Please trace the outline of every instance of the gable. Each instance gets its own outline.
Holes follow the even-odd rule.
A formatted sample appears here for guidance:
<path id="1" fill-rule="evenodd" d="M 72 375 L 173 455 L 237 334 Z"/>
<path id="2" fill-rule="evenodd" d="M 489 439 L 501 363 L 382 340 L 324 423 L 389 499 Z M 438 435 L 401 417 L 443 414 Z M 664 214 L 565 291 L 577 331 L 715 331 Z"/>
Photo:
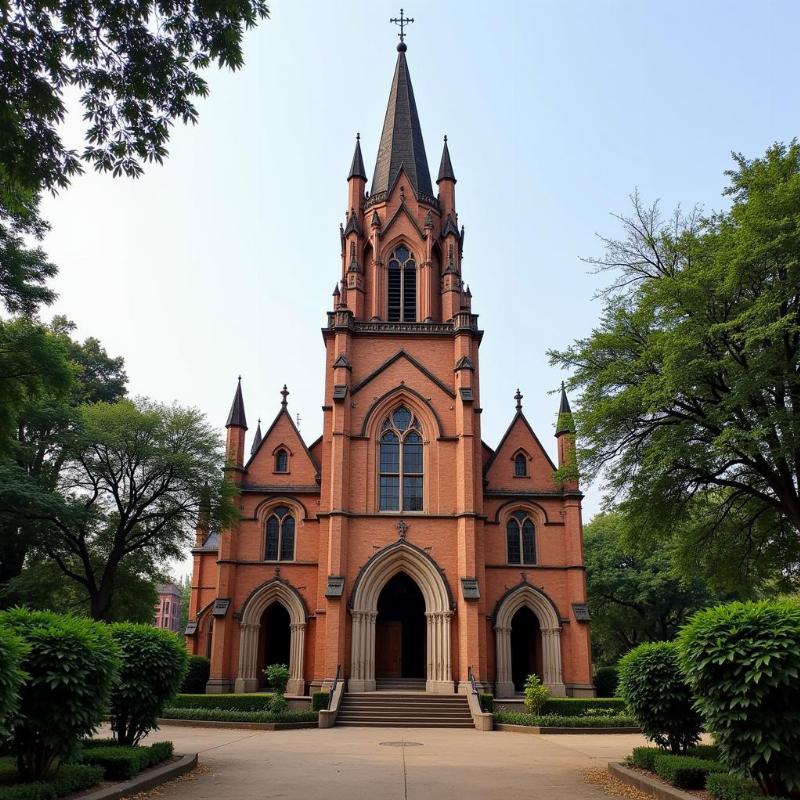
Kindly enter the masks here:
<path id="1" fill-rule="evenodd" d="M 279 413 L 265 434 L 258 448 L 245 466 L 246 476 L 246 485 L 266 486 L 307 487 L 316 486 L 319 473 L 319 467 L 303 440 L 288 411 L 284 408 Z M 281 447 L 288 452 L 288 472 L 275 472 L 275 455 Z"/>
<path id="2" fill-rule="evenodd" d="M 532 491 L 536 490 L 551 491 L 556 488 L 551 475 L 557 469 L 523 414 L 519 412 L 515 416 L 497 448 L 484 464 L 485 490 Z M 514 458 L 520 452 L 525 454 L 527 469 L 527 475 L 523 477 L 515 477 Z"/>
<path id="3" fill-rule="evenodd" d="M 414 368 L 414 370 L 426 378 L 429 382 L 451 398 L 455 399 L 455 392 L 429 370 L 419 361 L 404 350 L 400 350 L 352 386 L 350 395 L 355 396 L 359 391 L 385 373 L 384 378 L 388 378 L 391 385 L 398 385 L 408 378 L 408 365 Z"/>

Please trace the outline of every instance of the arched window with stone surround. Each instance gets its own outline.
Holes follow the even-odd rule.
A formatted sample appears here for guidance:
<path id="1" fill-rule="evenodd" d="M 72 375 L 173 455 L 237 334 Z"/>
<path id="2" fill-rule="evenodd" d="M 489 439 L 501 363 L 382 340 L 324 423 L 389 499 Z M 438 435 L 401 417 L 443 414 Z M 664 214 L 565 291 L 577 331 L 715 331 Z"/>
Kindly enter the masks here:
<path id="1" fill-rule="evenodd" d="M 416 262 L 413 255 L 405 245 L 398 245 L 391 254 L 388 260 L 388 322 L 411 322 L 416 321 L 417 311 L 417 277 Z"/>
<path id="2" fill-rule="evenodd" d="M 384 420 L 380 428 L 379 451 L 379 511 L 423 511 L 423 482 L 424 476 L 423 453 L 423 444 L 420 422 L 405 406 L 401 405 L 392 411 Z"/>
<path id="3" fill-rule="evenodd" d="M 514 473 L 515 477 L 527 477 L 527 459 L 524 453 L 520 452 L 514 457 Z"/>
<path id="4" fill-rule="evenodd" d="M 534 524 L 527 512 L 520 510 L 513 513 L 506 524 L 507 540 L 507 563 L 512 564 L 536 564 L 535 528 Z"/>
<path id="5" fill-rule="evenodd" d="M 281 505 L 273 509 L 266 521 L 265 551 L 264 560 L 269 561 L 293 561 L 295 550 L 295 521 L 291 511 L 287 506 Z"/>
<path id="6" fill-rule="evenodd" d="M 288 451 L 284 448 L 279 448 L 275 454 L 275 467 L 274 471 L 277 473 L 284 473 L 288 472 Z"/>

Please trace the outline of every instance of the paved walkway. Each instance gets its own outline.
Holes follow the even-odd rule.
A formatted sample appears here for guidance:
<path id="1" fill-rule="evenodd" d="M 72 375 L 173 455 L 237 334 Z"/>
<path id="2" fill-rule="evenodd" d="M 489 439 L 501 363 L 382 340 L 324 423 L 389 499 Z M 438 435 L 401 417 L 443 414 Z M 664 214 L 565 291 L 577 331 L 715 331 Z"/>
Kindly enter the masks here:
<path id="1" fill-rule="evenodd" d="M 270 732 L 165 726 L 147 741 L 172 739 L 178 752 L 200 752 L 200 762 L 208 768 L 194 778 L 161 789 L 157 797 L 167 800 L 264 800 L 271 797 L 292 800 L 471 800 L 599 800 L 607 797 L 599 787 L 583 783 L 584 769 L 605 766 L 609 760 L 619 760 L 634 747 L 645 742 L 639 735 L 578 735 L 538 736 L 468 730 L 336 728 Z"/>

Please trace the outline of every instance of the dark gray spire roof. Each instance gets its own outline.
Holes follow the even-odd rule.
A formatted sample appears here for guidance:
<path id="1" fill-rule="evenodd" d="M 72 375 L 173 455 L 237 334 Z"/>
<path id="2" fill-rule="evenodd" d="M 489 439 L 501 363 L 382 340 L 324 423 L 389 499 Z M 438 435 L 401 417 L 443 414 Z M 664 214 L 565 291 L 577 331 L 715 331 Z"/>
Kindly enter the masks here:
<path id="1" fill-rule="evenodd" d="M 564 384 L 562 382 L 560 403 L 556 427 L 556 435 L 564 433 L 570 433 L 574 432 L 574 424 L 572 418 L 572 413 L 566 393 Z"/>
<path id="2" fill-rule="evenodd" d="M 451 162 L 447 141 L 447 137 L 445 136 L 437 183 L 438 184 L 443 180 L 448 179 L 455 183 L 457 182 Z"/>
<path id="3" fill-rule="evenodd" d="M 433 192 L 420 124 L 410 77 L 404 51 L 399 51 L 372 181 L 371 196 L 391 190 L 402 168 L 417 196 L 424 195 L 432 199 Z"/>
<path id="4" fill-rule="evenodd" d="M 260 418 L 259 418 L 253 441 L 251 448 L 251 455 L 255 454 L 262 440 L 262 435 L 260 423 Z"/>
<path id="5" fill-rule="evenodd" d="M 361 178 L 366 181 L 367 179 L 360 146 L 360 135 L 358 134 L 354 153 L 348 177 L 348 181 L 353 178 Z"/>
<path id="6" fill-rule="evenodd" d="M 241 385 L 241 377 L 239 377 L 235 394 L 225 428 L 234 427 L 241 427 L 247 429 L 245 413 Z"/>

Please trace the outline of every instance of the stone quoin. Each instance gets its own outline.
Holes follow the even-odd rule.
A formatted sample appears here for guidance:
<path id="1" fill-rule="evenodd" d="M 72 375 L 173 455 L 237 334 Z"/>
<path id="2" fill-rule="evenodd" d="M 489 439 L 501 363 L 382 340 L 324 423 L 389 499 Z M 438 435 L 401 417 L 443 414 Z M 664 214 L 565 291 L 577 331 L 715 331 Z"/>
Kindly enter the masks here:
<path id="1" fill-rule="evenodd" d="M 462 269 L 465 235 L 456 210 L 456 179 L 446 136 L 435 189 L 432 183 L 402 36 L 370 189 L 358 135 L 347 181 L 347 214 L 340 228 L 341 270 L 323 332 L 325 388 L 322 437 L 306 444 L 289 412 L 289 392 L 284 385 L 278 414 L 262 435 L 260 421 L 247 453 L 245 408 L 240 378 L 226 427 L 229 477 L 241 488 L 241 519 L 231 528 L 213 531 L 202 513 L 197 528 L 187 642 L 192 653 L 210 656 L 209 692 L 252 691 L 265 687 L 264 667 L 283 662 L 290 668 L 289 694 L 302 694 L 329 685 L 339 667 L 350 691 L 371 691 L 386 686 L 414 686 L 432 693 L 467 692 L 470 668 L 479 685 L 503 698 L 520 691 L 527 675 L 536 672 L 554 695 L 592 696 L 590 637 L 584 576 L 580 488 L 574 474 L 574 440 L 571 412 L 563 387 L 556 428 L 557 467 L 526 420 L 519 389 L 512 423 L 494 449 L 481 440 L 479 349 L 482 335 Z"/>

